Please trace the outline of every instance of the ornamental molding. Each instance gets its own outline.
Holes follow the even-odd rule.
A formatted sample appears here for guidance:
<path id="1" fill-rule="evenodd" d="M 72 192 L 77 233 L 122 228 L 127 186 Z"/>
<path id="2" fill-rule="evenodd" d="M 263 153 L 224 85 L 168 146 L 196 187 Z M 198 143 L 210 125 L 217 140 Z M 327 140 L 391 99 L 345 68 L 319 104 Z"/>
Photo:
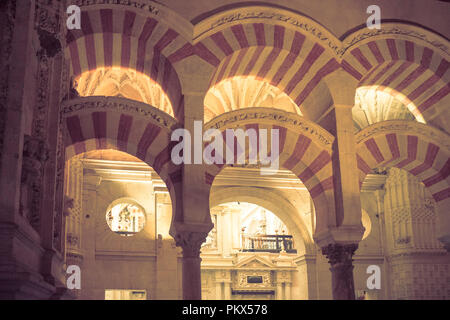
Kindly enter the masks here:
<path id="1" fill-rule="evenodd" d="M 233 281 L 232 290 L 244 290 L 259 289 L 272 290 L 274 287 L 273 283 L 274 283 L 273 275 L 272 271 L 268 270 L 261 271 L 239 270 L 233 277 Z M 248 283 L 247 278 L 248 276 L 261 277 L 262 283 Z"/>
<path id="2" fill-rule="evenodd" d="M 231 111 L 216 117 L 207 123 L 206 122 L 204 130 L 211 129 L 211 128 L 223 131 L 227 129 L 234 129 L 242 127 L 247 124 L 253 123 L 275 125 L 281 126 L 296 132 L 304 134 L 310 138 L 319 145 L 327 149 L 331 152 L 331 148 L 334 138 L 330 133 L 318 125 L 307 119 L 295 114 L 276 109 L 268 108 L 256 107 L 254 108 L 248 108 Z"/>
<path id="3" fill-rule="evenodd" d="M 321 42 L 336 54 L 338 54 L 341 47 L 341 43 L 334 35 L 321 25 L 310 18 L 292 12 L 281 8 L 271 8 L 259 6 L 248 6 L 250 7 L 238 8 L 217 14 L 202 21 L 195 26 L 194 42 L 200 41 L 216 32 L 224 29 L 229 26 L 241 23 L 250 23 L 262 21 L 267 21 L 273 24 L 281 23 L 285 24 L 293 29 L 297 29 L 301 30 L 303 34 L 309 34 L 319 42 Z"/>
<path id="4" fill-rule="evenodd" d="M 448 40 L 437 34 L 416 26 L 405 23 L 382 22 L 382 29 L 375 29 L 371 30 L 364 27 L 352 33 L 341 41 L 321 24 L 308 17 L 285 9 L 277 8 L 271 8 L 260 6 L 248 6 L 250 7 L 238 8 L 217 14 L 202 21 L 195 26 L 194 42 L 200 41 L 210 35 L 227 27 L 241 23 L 249 23 L 261 21 L 273 24 L 282 23 L 293 29 L 307 35 L 333 52 L 337 57 L 341 59 L 347 51 L 363 42 L 376 37 L 386 38 L 390 36 L 396 38 L 400 37 L 402 38 L 406 37 L 421 41 L 443 53 L 448 56 L 450 55 Z"/>
<path id="5" fill-rule="evenodd" d="M 94 6 L 99 5 L 115 5 L 126 6 L 134 8 L 145 11 L 153 15 L 158 16 L 160 13 L 160 6 L 156 5 L 156 4 L 149 1 L 137 0 L 71 0 L 69 4 L 74 4 L 80 7 Z"/>
<path id="6" fill-rule="evenodd" d="M 342 42 L 342 51 L 339 56 L 342 57 L 347 51 L 353 47 L 358 46 L 363 42 L 367 42 L 375 37 L 382 38 L 387 38 L 387 36 L 393 36 L 393 38 L 402 38 L 406 37 L 413 38 L 417 40 L 425 42 L 429 46 L 434 48 L 448 56 L 450 55 L 450 48 L 446 39 L 434 33 L 415 26 L 404 23 L 382 23 L 382 29 L 371 29 L 363 28 L 346 37 Z"/>
<path id="7" fill-rule="evenodd" d="M 356 134 L 356 141 L 357 145 L 362 143 L 371 138 L 381 135 L 392 133 L 405 134 L 409 135 L 416 134 L 428 140 L 430 140 L 437 145 L 445 148 L 447 153 L 450 153 L 450 136 L 443 132 L 433 127 L 413 121 L 401 120 L 388 120 L 373 124 L 365 128 Z"/>
<path id="8" fill-rule="evenodd" d="M 125 113 L 132 116 L 140 117 L 144 117 L 152 123 L 164 129 L 171 131 L 178 125 L 177 121 L 169 115 L 162 111 L 154 107 L 144 103 L 124 98 L 116 97 L 92 96 L 88 97 L 83 97 L 64 101 L 62 105 L 61 114 L 64 119 L 75 114 L 86 113 L 91 113 L 97 111 L 108 111 L 120 113 Z"/>

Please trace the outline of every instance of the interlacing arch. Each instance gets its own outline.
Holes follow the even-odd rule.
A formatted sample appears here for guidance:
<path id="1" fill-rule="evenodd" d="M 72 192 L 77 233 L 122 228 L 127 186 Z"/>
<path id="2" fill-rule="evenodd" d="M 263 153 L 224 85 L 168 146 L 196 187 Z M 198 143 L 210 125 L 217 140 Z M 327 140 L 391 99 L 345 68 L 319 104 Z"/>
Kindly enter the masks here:
<path id="1" fill-rule="evenodd" d="M 205 183 L 211 186 L 216 176 L 226 167 L 226 152 L 233 154 L 235 163 L 240 154 L 245 153 L 245 163 L 249 165 L 249 155 L 253 148 L 260 148 L 256 146 L 251 146 L 247 139 L 244 145 L 240 145 L 238 139 L 234 138 L 234 148 L 230 150 L 231 142 L 226 137 L 226 129 L 255 129 L 259 142 L 261 138 L 258 129 L 267 129 L 267 141 L 270 143 L 271 129 L 279 129 L 279 166 L 293 172 L 305 185 L 314 201 L 317 217 L 316 231 L 322 230 L 333 224 L 329 219 L 329 213 L 335 208 L 330 208 L 333 204 L 333 177 L 331 159 L 331 147 L 335 137 L 316 124 L 300 116 L 275 109 L 267 108 L 253 108 L 233 111 L 217 117 L 205 125 L 205 131 L 212 128 L 220 130 L 224 138 L 223 150 L 220 155 L 222 164 L 217 163 L 206 167 L 205 178 Z M 205 148 L 211 143 L 205 143 Z M 268 152 L 272 152 L 269 146 Z"/>
<path id="2" fill-rule="evenodd" d="M 436 202 L 440 202 L 450 197 L 450 136 L 432 127 L 413 121 L 392 120 L 377 123 L 363 129 L 356 135 L 357 143 L 357 161 L 361 186 L 366 175 L 375 168 L 384 167 L 395 167 L 403 169 L 418 177 L 430 192 Z"/>
<path id="3" fill-rule="evenodd" d="M 419 122 L 427 123 L 431 121 L 438 121 L 442 124 L 442 120 L 436 120 L 438 116 L 445 117 L 450 101 L 450 65 L 448 53 L 433 46 L 420 39 L 407 35 L 387 33 L 371 37 L 349 48 L 343 57 L 342 67 L 355 78 L 359 81 L 358 87 L 365 87 L 389 93 L 404 104 Z M 422 29 L 405 25 L 399 25 L 405 28 L 412 28 L 416 32 L 431 34 Z M 388 29 L 397 25 L 386 24 L 384 28 Z M 432 34 L 429 36 L 439 38 L 437 35 Z M 450 132 L 448 125 L 444 129 Z"/>
<path id="4" fill-rule="evenodd" d="M 315 204 L 317 215 L 317 229 L 324 229 L 335 224 L 329 217 L 334 213 L 333 178 L 331 159 L 333 136 L 316 124 L 335 102 L 325 79 L 339 70 L 348 72 L 359 84 L 354 87 L 366 87 L 390 93 L 405 104 L 418 120 L 428 125 L 406 121 L 393 122 L 389 121 L 368 126 L 357 134 L 357 154 L 358 166 L 362 178 L 374 168 L 381 166 L 395 166 L 404 168 L 420 178 L 431 192 L 437 203 L 450 197 L 448 136 L 431 125 L 450 132 L 444 117 L 449 116 L 450 92 L 450 67 L 446 46 L 447 40 L 429 31 L 404 23 L 382 23 L 382 30 L 359 29 L 340 41 L 332 33 L 309 17 L 280 8 L 251 6 L 222 11 L 189 26 L 192 34 L 175 31 L 154 14 L 143 14 L 131 7 L 118 4 L 82 5 L 82 29 L 67 32 L 66 56 L 70 62 L 70 76 L 75 77 L 87 71 L 103 67 L 120 67 L 133 69 L 148 76 L 158 84 L 170 99 L 175 119 L 147 104 L 131 103 L 122 98 L 111 99 L 106 105 L 115 105 L 108 110 L 95 103 L 79 108 L 88 100 L 80 101 L 64 115 L 67 128 L 67 156 L 98 148 L 115 148 L 133 154 L 155 168 L 170 188 L 181 184 L 181 170 L 170 161 L 170 133 L 173 127 L 167 128 L 155 119 L 163 119 L 167 123 L 183 123 L 184 115 L 183 89 L 175 68 L 187 62 L 183 59 L 196 55 L 196 63 L 203 67 L 210 81 L 210 88 L 217 86 L 225 80 L 237 77 L 249 77 L 266 82 L 286 93 L 299 109 L 304 117 L 279 110 L 255 107 L 226 112 L 210 110 L 215 117 L 205 125 L 205 129 L 217 128 L 223 131 L 227 128 L 276 128 L 280 130 L 280 166 L 290 170 L 298 176 L 308 189 Z M 205 182 L 210 185 L 223 166 L 209 164 L 206 169 Z"/>
<path id="5" fill-rule="evenodd" d="M 195 39 L 194 51 L 201 58 L 215 68 L 211 78 L 210 88 L 227 79 L 246 76 L 265 81 L 288 95 L 301 110 L 301 114 L 310 119 L 318 119 L 320 111 L 325 111 L 331 104 L 331 96 L 322 80 L 326 76 L 340 68 L 340 64 L 330 48 L 300 28 L 296 28 L 288 23 L 266 19 L 262 14 L 261 18 L 249 19 L 240 23 L 226 23 L 210 30 L 205 31 Z M 203 24 L 214 21 L 214 17 L 201 22 L 197 28 L 202 30 Z M 301 17 L 311 23 L 317 24 L 307 17 Z M 298 17 L 290 12 L 286 11 L 286 15 Z M 326 34 L 332 38 L 333 36 L 323 29 Z M 259 10 L 265 10 L 262 6 Z"/>
<path id="6" fill-rule="evenodd" d="M 181 196 L 181 184 L 182 174 L 181 167 L 174 165 L 171 159 L 171 148 L 173 144 L 170 140 L 172 130 L 177 126 L 177 121 L 162 111 L 143 103 L 116 97 L 85 97 L 67 101 L 63 104 L 62 108 L 65 155 L 66 160 L 78 154 L 94 150 L 111 149 L 125 152 L 145 162 L 155 170 L 166 184 L 172 200 L 173 220 L 182 219 Z"/>
<path id="7" fill-rule="evenodd" d="M 191 45 L 176 31 L 154 16 L 144 15 L 129 7 L 115 5 L 113 10 L 111 5 L 99 5 L 91 6 L 87 5 L 81 7 L 81 30 L 68 30 L 66 37 L 66 56 L 70 61 L 70 76 L 75 78 L 84 72 L 103 67 L 119 67 L 132 69 L 146 75 L 159 84 L 170 100 L 175 118 L 182 122 L 184 113 L 184 101 L 179 78 L 173 64 L 191 54 Z"/>

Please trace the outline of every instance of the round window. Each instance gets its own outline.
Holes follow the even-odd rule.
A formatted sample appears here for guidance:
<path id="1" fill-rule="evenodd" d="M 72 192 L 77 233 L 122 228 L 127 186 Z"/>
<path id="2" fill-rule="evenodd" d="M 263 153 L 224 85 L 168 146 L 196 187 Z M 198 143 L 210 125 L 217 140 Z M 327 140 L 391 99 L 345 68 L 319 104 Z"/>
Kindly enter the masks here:
<path id="1" fill-rule="evenodd" d="M 110 229 L 114 232 L 123 236 L 131 236 L 141 231 L 145 224 L 145 217 L 144 210 L 138 205 L 134 203 L 128 202 L 121 202 L 114 205 L 107 211 L 106 218 L 107 223 Z"/>

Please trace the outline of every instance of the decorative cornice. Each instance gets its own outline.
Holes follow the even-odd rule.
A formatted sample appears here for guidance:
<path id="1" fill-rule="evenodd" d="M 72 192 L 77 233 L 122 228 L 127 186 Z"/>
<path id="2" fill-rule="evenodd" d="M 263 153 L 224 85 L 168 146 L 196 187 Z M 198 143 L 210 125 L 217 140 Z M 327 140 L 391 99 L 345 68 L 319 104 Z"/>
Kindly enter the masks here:
<path id="1" fill-rule="evenodd" d="M 352 48 L 358 46 L 363 42 L 376 37 L 381 38 L 391 37 L 398 38 L 414 38 L 423 42 L 448 56 L 450 52 L 447 40 L 437 34 L 414 25 L 400 22 L 382 22 L 382 28 L 370 30 L 364 26 L 360 29 L 350 34 L 342 41 L 341 41 L 331 32 L 319 23 L 308 17 L 282 8 L 273 8 L 262 6 L 248 6 L 250 7 L 239 8 L 219 13 L 200 22 L 194 28 L 194 42 L 197 42 L 208 36 L 229 26 L 239 23 L 250 23 L 258 21 L 266 21 L 272 24 L 282 23 L 295 30 L 296 29 L 305 34 L 332 51 L 338 59 L 342 59 L 345 53 Z"/>
<path id="2" fill-rule="evenodd" d="M 450 136 L 443 132 L 433 127 L 413 121 L 403 120 L 389 120 L 373 124 L 365 128 L 356 134 L 356 142 L 359 144 L 375 136 L 383 134 L 393 133 L 408 134 L 408 135 L 415 134 L 422 136 L 428 140 L 432 140 L 435 144 L 446 149 L 446 151 L 450 153 Z"/>
<path id="3" fill-rule="evenodd" d="M 370 39 L 377 37 L 378 38 L 385 38 L 388 36 L 394 36 L 395 38 L 402 37 L 411 37 L 422 41 L 445 54 L 450 56 L 450 50 L 448 44 L 447 46 L 448 41 L 440 36 L 422 28 L 404 23 L 392 23 L 382 22 L 382 29 L 374 29 L 362 28 L 346 37 L 342 42 L 342 47 L 339 53 L 341 57 L 350 49 L 357 46 L 362 42 L 366 42 Z"/>
<path id="4" fill-rule="evenodd" d="M 200 22 L 194 28 L 194 42 L 197 42 L 210 35 L 227 27 L 237 23 L 251 23 L 263 20 L 270 21 L 271 24 L 280 23 L 284 24 L 293 29 L 298 29 L 303 33 L 309 34 L 319 42 L 323 43 L 325 46 L 338 55 L 341 48 L 341 42 L 330 32 L 324 27 L 309 17 L 303 16 L 288 10 L 280 8 L 275 8 L 260 6 L 248 6 L 250 7 L 238 8 L 224 12 L 219 13 Z"/>
<path id="5" fill-rule="evenodd" d="M 276 109 L 257 107 L 253 108 L 248 108 L 231 111 L 216 117 L 207 123 L 205 125 L 205 130 L 212 128 L 218 129 L 222 131 L 229 128 L 232 129 L 254 122 L 271 124 L 281 126 L 306 135 L 318 144 L 330 151 L 334 138 L 330 133 L 313 122 L 295 114 Z"/>
<path id="6" fill-rule="evenodd" d="M 135 0 L 70 0 L 69 2 L 76 5 L 80 7 L 92 6 L 97 5 L 116 5 L 127 6 L 146 11 L 156 16 L 160 13 L 158 6 L 153 3 L 149 1 Z"/>
<path id="7" fill-rule="evenodd" d="M 144 117 L 152 123 L 164 129 L 172 130 L 179 124 L 176 120 L 164 112 L 154 107 L 144 103 L 124 98 L 118 97 L 92 96 L 88 97 L 82 97 L 70 100 L 63 101 L 61 112 L 62 117 L 66 118 L 76 113 L 78 114 L 85 112 L 106 111 L 110 110 L 128 114 L 133 116 Z"/>

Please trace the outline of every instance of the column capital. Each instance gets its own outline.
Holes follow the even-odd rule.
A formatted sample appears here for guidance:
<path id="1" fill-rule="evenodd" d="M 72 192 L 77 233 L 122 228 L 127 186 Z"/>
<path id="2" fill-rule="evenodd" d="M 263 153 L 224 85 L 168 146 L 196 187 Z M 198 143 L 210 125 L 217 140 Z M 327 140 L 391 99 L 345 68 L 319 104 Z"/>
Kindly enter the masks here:
<path id="1" fill-rule="evenodd" d="M 175 237 L 176 245 L 181 247 L 183 250 L 183 258 L 199 258 L 201 245 L 204 243 L 208 234 L 207 232 L 182 231 L 177 233 Z"/>
<path id="2" fill-rule="evenodd" d="M 332 274 L 332 286 L 333 298 L 336 300 L 354 300 L 355 298 L 353 274 L 353 263 L 352 257 L 358 247 L 358 245 L 354 243 L 348 243 L 344 244 L 338 243 L 332 243 L 322 248 L 322 252 L 328 259 L 331 267 L 330 270 Z"/>
<path id="3" fill-rule="evenodd" d="M 333 243 L 321 248 L 322 250 L 322 254 L 326 256 L 330 263 L 333 268 L 336 264 L 348 265 L 352 266 L 352 258 L 354 254 L 358 247 L 358 244 L 347 244 Z"/>

